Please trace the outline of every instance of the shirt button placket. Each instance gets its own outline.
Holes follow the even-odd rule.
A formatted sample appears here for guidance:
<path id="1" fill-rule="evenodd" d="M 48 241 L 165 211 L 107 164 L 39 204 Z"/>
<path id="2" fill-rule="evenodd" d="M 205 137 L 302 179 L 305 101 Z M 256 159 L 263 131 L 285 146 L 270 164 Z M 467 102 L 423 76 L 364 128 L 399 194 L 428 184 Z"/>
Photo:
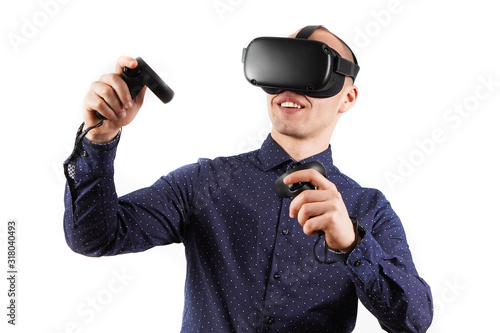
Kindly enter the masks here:
<path id="1" fill-rule="evenodd" d="M 288 213 L 291 200 L 290 198 L 281 198 L 281 212 L 278 218 L 277 225 L 278 230 L 282 230 L 275 236 L 277 237 L 274 252 L 272 263 L 271 280 L 270 279 L 265 302 L 268 306 L 267 316 L 264 317 L 264 323 L 266 327 L 263 332 L 267 332 L 268 330 L 272 330 L 271 326 L 276 322 L 276 318 L 280 316 L 280 305 L 283 301 L 283 291 L 280 289 L 284 287 L 280 282 L 282 275 L 280 271 L 280 268 L 287 256 L 286 253 L 291 233 L 290 220 Z M 292 163 L 287 166 L 287 171 L 291 169 L 297 165 L 297 163 Z"/>

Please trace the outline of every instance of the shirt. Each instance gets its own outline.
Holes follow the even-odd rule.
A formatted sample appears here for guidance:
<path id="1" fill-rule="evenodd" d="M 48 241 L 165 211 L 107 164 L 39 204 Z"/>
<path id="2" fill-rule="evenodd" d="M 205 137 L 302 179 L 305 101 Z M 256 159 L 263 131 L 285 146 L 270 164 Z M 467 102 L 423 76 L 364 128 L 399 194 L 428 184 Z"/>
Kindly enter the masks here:
<path id="1" fill-rule="evenodd" d="M 382 193 L 374 189 L 364 188 L 342 173 L 333 164 L 331 147 L 321 153 L 301 161 L 294 161 L 269 135 L 260 149 L 235 156 L 199 160 L 162 176 L 151 186 L 117 198 L 113 177 L 113 165 L 119 139 L 101 146 L 83 139 L 76 147 L 74 152 L 65 162 L 66 185 L 64 227 L 67 242 L 72 251 L 89 256 L 104 256 L 143 251 L 155 246 L 182 242 L 185 246 L 187 270 L 182 332 L 350 332 L 354 329 L 359 299 L 378 320 L 382 328 L 390 332 L 425 332 L 432 319 L 432 299 L 429 287 L 416 271 L 401 222 Z M 304 234 L 298 220 L 289 218 L 289 206 L 292 199 L 278 196 L 273 184 L 277 178 L 295 165 L 313 160 L 322 162 L 326 166 L 328 179 L 336 185 L 351 216 L 357 219 L 366 232 L 361 242 L 343 263 L 320 264 L 314 259 L 312 251 L 316 238 Z"/>

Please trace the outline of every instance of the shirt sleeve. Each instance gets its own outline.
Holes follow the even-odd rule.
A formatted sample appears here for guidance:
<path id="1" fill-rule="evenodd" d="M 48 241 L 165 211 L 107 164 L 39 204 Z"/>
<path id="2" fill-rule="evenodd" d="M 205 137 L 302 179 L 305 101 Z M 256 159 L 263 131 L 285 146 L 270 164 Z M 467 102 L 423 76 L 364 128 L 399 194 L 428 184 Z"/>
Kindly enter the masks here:
<path id="1" fill-rule="evenodd" d="M 355 284 L 358 297 L 367 309 L 376 316 L 382 328 L 389 332 L 425 332 L 431 324 L 433 315 L 432 298 L 430 288 L 426 282 L 419 276 L 414 265 L 401 221 L 392 209 L 389 203 L 382 194 L 378 193 L 377 205 L 372 228 L 365 224 L 366 232 L 364 238 L 346 261 L 346 267 Z"/>
<path id="2" fill-rule="evenodd" d="M 116 193 L 114 181 L 114 164 L 119 138 L 110 143 L 102 145 L 92 143 L 84 139 L 75 145 L 75 149 L 71 156 L 64 162 L 64 170 L 66 177 L 64 225 L 65 237 L 70 248 L 75 252 L 89 256 L 101 256 L 143 251 L 155 246 L 183 242 L 183 229 L 189 215 L 190 201 L 193 196 L 195 183 L 199 168 L 197 164 L 188 165 L 162 177 L 150 187 L 141 189 L 120 197 Z"/>

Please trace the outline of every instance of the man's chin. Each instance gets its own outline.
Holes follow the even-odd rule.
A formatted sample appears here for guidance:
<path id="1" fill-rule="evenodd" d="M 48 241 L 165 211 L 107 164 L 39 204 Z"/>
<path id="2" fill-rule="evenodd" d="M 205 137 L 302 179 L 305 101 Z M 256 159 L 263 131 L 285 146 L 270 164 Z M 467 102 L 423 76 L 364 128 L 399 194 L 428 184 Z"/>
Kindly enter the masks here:
<path id="1" fill-rule="evenodd" d="M 309 136 L 304 129 L 293 128 L 285 126 L 282 128 L 274 128 L 273 132 L 277 134 L 282 137 L 286 137 L 296 139 L 304 139 L 308 137 Z"/>

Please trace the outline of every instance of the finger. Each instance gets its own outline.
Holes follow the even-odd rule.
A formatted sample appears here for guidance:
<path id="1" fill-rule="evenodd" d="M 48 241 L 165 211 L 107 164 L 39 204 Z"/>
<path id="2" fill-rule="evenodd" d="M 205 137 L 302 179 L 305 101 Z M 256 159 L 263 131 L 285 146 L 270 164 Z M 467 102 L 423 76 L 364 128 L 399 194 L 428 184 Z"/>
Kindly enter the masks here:
<path id="1" fill-rule="evenodd" d="M 98 93 L 94 90 L 90 90 L 87 95 L 86 100 L 86 107 L 87 111 L 96 111 L 105 117 L 110 120 L 117 120 L 121 117 L 124 112 L 120 106 L 120 102 L 115 101 L 119 99 L 117 97 L 113 98 L 115 99 L 114 106 L 109 104 L 110 97 L 105 98 Z M 100 89 L 105 89 L 104 87 Z M 118 106 L 117 108 L 116 103 Z"/>
<path id="2" fill-rule="evenodd" d="M 120 75 L 116 74 L 107 74 L 102 76 L 100 80 L 108 85 L 113 88 L 115 94 L 118 98 L 120 104 L 121 109 L 127 109 L 132 107 L 132 100 L 129 89 L 126 83 Z"/>
<path id="3" fill-rule="evenodd" d="M 312 236 L 318 233 L 317 232 L 317 231 L 326 229 L 325 228 L 325 223 L 321 220 L 325 220 L 320 216 L 316 216 L 318 217 L 313 217 L 309 219 L 302 225 L 303 227 L 303 232 L 307 235 Z"/>
<path id="4" fill-rule="evenodd" d="M 87 93 L 85 104 L 85 109 L 90 115 L 91 120 L 97 119 L 96 114 L 95 116 L 95 111 L 99 112 L 100 114 L 110 120 L 118 120 L 118 117 L 114 110 L 110 107 L 102 97 L 98 95 L 95 91 L 92 90 Z"/>
<path id="5" fill-rule="evenodd" d="M 314 186 L 319 189 L 323 189 L 334 188 L 336 189 L 335 185 L 332 183 L 320 173 L 316 170 L 312 169 L 304 169 L 306 170 L 301 170 L 294 172 L 290 174 L 283 180 L 285 184 L 289 185 L 300 182 L 310 182 Z"/>
<path id="6" fill-rule="evenodd" d="M 304 226 L 309 219 L 319 216 L 324 215 L 327 210 L 327 209 L 324 202 L 309 202 L 302 205 L 298 212 L 297 217 L 298 222 L 303 226 Z"/>
<path id="7" fill-rule="evenodd" d="M 325 240 L 329 247 L 345 252 L 351 248 L 355 242 L 356 237 L 355 235 L 354 226 L 352 223 L 343 231 L 337 231 L 332 234 L 328 232 L 329 227 L 328 224 L 328 220 L 322 216 L 318 216 L 307 220 L 303 227 L 303 231 L 306 235 L 313 236 L 320 230 L 325 233 Z"/>
<path id="8" fill-rule="evenodd" d="M 323 202 L 329 199 L 327 192 L 320 190 L 307 190 L 302 192 L 292 200 L 289 210 L 289 214 L 291 218 L 295 218 L 301 209 L 306 203 L 319 202 Z"/>
<path id="9" fill-rule="evenodd" d="M 115 113 L 118 117 L 122 116 L 125 111 L 124 108 L 124 104 L 120 97 L 119 97 L 117 89 L 120 89 L 120 80 L 123 81 L 114 74 L 108 74 L 101 77 L 100 81 L 95 82 L 92 87 L 95 93 L 103 99 L 106 103 Z"/>
<path id="10" fill-rule="evenodd" d="M 115 68 L 115 73 L 121 75 L 122 72 L 125 67 L 131 68 L 131 69 L 136 67 L 138 64 L 137 60 L 131 57 L 127 56 L 122 56 L 118 58 Z"/>
<path id="11" fill-rule="evenodd" d="M 142 103 L 143 103 L 147 88 L 149 88 L 146 86 L 145 85 L 137 95 L 135 98 L 135 103 L 139 104 L 137 105 L 142 105 Z"/>
<path id="12" fill-rule="evenodd" d="M 121 79 L 117 81 L 117 85 L 115 88 L 119 97 L 123 104 L 126 109 L 131 108 L 133 101 L 128 87 L 124 80 L 122 79 L 121 75 L 125 67 L 131 68 L 137 68 L 138 64 L 137 60 L 131 57 L 127 56 L 122 56 L 118 58 L 115 68 L 115 74 Z"/>

